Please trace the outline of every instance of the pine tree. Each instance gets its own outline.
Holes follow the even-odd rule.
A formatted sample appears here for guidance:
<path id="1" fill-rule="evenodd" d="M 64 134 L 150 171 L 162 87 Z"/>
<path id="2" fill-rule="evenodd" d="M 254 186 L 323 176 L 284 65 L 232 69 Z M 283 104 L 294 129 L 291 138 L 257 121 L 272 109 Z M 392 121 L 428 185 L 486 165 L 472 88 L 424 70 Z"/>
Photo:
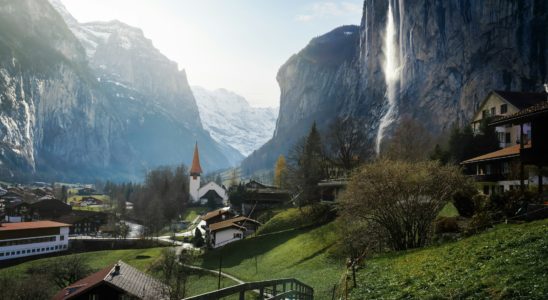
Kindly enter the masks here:
<path id="1" fill-rule="evenodd" d="M 300 160 L 300 167 L 302 171 L 303 188 L 301 197 L 300 206 L 312 203 L 319 199 L 319 191 L 318 184 L 321 179 L 324 178 L 324 155 L 321 137 L 314 121 L 309 134 L 305 142 L 303 154 Z"/>

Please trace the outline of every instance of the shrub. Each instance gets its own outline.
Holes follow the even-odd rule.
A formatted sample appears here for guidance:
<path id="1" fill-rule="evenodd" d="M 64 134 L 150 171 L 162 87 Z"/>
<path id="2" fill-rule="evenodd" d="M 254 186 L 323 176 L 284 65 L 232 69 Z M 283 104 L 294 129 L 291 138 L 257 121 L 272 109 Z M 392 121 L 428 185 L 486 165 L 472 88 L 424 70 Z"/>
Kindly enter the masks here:
<path id="1" fill-rule="evenodd" d="M 469 218 L 473 216 L 477 209 L 474 202 L 473 197 L 479 193 L 474 187 L 470 186 L 455 193 L 452 200 L 453 204 L 461 216 Z"/>
<path id="2" fill-rule="evenodd" d="M 472 218 L 466 231 L 466 233 L 470 235 L 471 234 L 477 233 L 484 230 L 485 229 L 491 227 L 492 221 L 491 217 L 487 211 L 483 211 L 476 213 Z"/>
<path id="3" fill-rule="evenodd" d="M 490 197 L 489 202 L 488 210 L 494 213 L 507 218 L 511 218 L 525 213 L 528 204 L 533 203 L 535 199 L 535 194 L 529 191 L 513 190 L 502 193 L 495 194 Z"/>
<path id="4" fill-rule="evenodd" d="M 435 162 L 419 162 L 415 163 L 396 161 L 381 160 L 374 163 L 362 166 L 352 177 L 340 202 L 340 214 L 353 227 L 357 219 L 377 225 L 388 233 L 389 242 L 394 250 L 402 250 L 424 246 L 430 236 L 432 223 L 456 191 L 463 189 L 469 183 L 459 169 L 452 166 L 442 166 Z"/>
<path id="5" fill-rule="evenodd" d="M 459 232 L 459 227 L 457 221 L 457 217 L 439 217 L 434 223 L 434 231 L 436 234 L 447 233 L 452 233 Z"/>

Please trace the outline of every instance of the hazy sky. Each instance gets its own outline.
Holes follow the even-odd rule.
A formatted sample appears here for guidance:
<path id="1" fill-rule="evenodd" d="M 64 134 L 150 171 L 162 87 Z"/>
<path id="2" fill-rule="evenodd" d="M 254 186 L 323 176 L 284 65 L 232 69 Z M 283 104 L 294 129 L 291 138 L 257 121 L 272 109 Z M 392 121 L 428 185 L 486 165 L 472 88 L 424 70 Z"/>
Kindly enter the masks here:
<path id="1" fill-rule="evenodd" d="M 254 106 L 279 106 L 279 88 L 275 78 L 279 67 L 291 56 L 307 45 L 311 38 L 325 33 L 339 26 L 360 23 L 363 0 L 325 1 L 299 0 L 125 0 L 62 0 L 69 11 L 79 22 L 117 20 L 142 29 L 145 34 L 162 53 L 179 64 L 179 68 L 186 70 L 191 85 L 199 85 L 210 89 L 226 88 L 244 96 Z"/>

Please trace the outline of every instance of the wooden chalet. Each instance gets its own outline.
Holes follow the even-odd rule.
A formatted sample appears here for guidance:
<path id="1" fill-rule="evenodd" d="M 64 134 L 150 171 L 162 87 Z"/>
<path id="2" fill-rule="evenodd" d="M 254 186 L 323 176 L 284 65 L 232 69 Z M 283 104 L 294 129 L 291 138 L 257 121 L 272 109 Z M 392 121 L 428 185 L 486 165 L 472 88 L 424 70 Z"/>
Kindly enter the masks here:
<path id="1" fill-rule="evenodd" d="M 58 292 L 52 299 L 57 300 L 79 299 L 86 300 L 90 299 L 99 300 L 122 299 L 169 299 L 167 293 L 167 286 L 152 277 L 121 261 L 114 265 L 111 265 L 89 276 L 77 281 Z"/>
<path id="2" fill-rule="evenodd" d="M 548 153 L 548 97 L 548 93 L 530 93 L 494 91 L 487 96 L 471 124 L 477 130 L 482 119 L 488 116 L 492 119 L 488 126 L 494 126 L 499 138 L 500 145 L 502 149 L 460 162 L 465 168 L 466 173 L 474 176 L 483 194 L 491 194 L 517 188 L 523 189 L 529 184 L 538 186 L 538 191 L 542 194 L 544 189 L 543 168 L 547 167 Z"/>

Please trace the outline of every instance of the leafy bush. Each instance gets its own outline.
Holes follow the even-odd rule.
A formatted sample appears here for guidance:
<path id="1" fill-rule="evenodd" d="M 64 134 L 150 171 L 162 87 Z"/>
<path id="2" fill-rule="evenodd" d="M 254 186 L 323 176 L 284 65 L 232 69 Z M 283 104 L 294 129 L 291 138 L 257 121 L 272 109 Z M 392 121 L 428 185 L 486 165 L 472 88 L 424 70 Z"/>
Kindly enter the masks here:
<path id="1" fill-rule="evenodd" d="M 503 193 L 499 193 L 491 195 L 489 202 L 488 210 L 493 213 L 501 217 L 497 218 L 498 219 L 502 217 L 511 218 L 525 213 L 526 211 L 527 204 L 534 202 L 535 198 L 535 194 L 529 191 L 514 190 L 510 190 Z"/>
<path id="2" fill-rule="evenodd" d="M 479 193 L 474 187 L 469 187 L 456 192 L 453 196 L 452 202 L 455 207 L 461 216 L 469 218 L 473 216 L 477 209 L 474 202 L 473 197 Z"/>
<path id="3" fill-rule="evenodd" d="M 434 231 L 436 234 L 447 233 L 454 233 L 459 231 L 459 227 L 457 221 L 457 217 L 440 217 L 434 221 Z"/>

